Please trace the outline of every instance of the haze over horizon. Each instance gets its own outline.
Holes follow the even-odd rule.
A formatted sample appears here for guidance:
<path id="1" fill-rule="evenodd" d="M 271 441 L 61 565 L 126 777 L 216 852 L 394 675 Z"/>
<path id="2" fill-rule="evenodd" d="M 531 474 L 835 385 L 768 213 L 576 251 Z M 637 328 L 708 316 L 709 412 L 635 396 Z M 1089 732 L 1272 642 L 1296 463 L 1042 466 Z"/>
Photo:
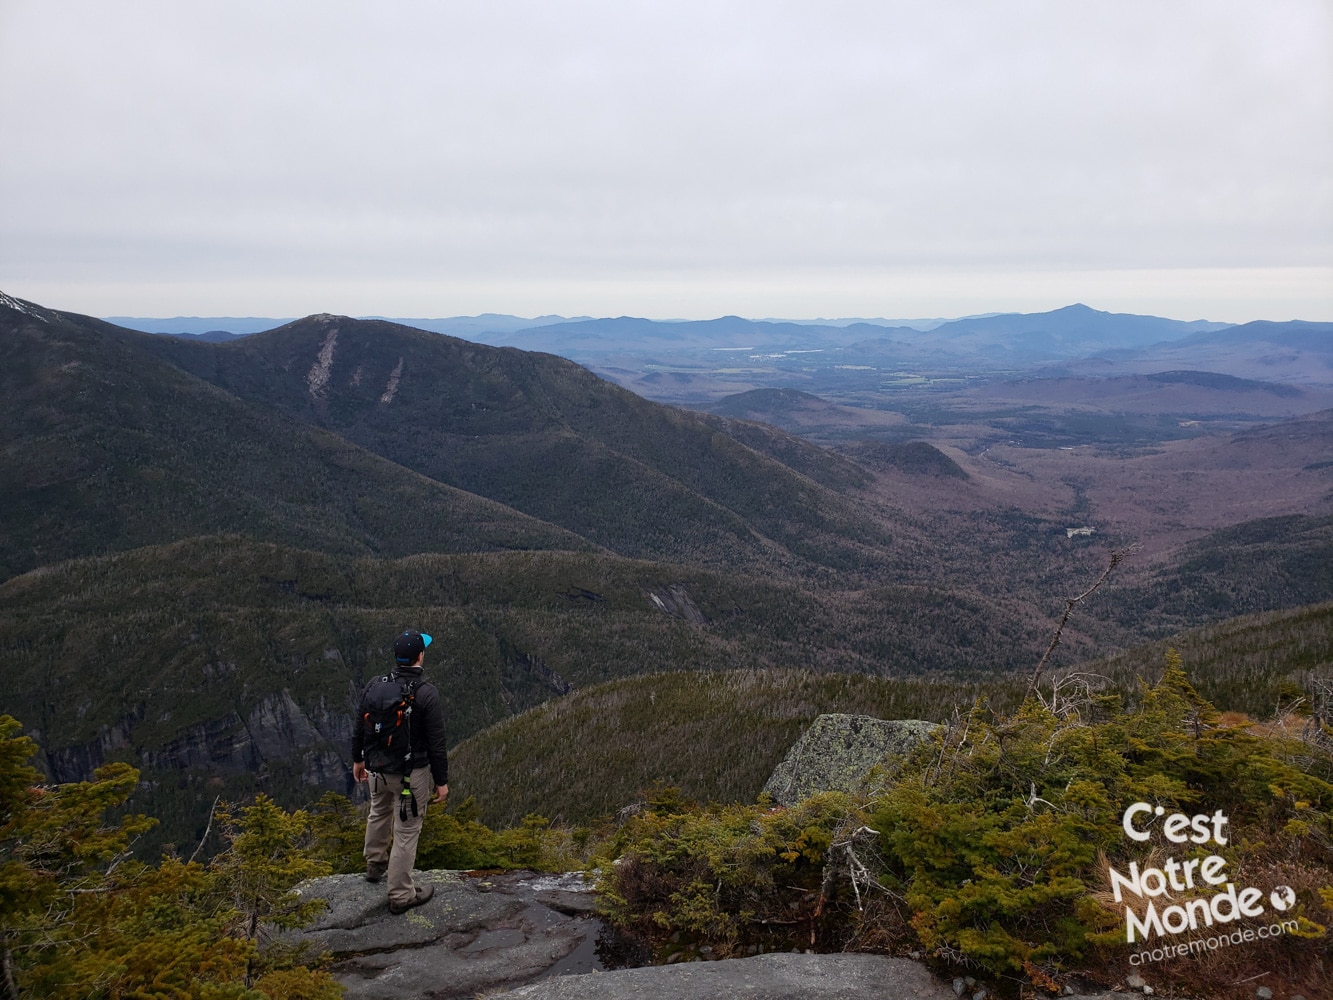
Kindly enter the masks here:
<path id="1" fill-rule="evenodd" d="M 787 324 L 834 327 L 864 324 L 915 328 L 924 333 L 951 322 L 1014 315 L 1038 316 L 1092 309 L 1083 303 L 1072 303 L 1042 313 L 1004 312 L 991 311 L 957 316 L 909 317 L 870 316 L 785 316 L 740 316 L 734 312 L 698 318 L 630 316 L 568 316 L 552 313 L 524 317 L 495 311 L 456 316 L 416 317 L 369 314 L 351 317 L 355 319 L 384 320 L 410 326 L 415 322 L 438 324 L 456 322 L 472 326 L 479 332 L 485 330 L 488 318 L 494 320 L 495 332 L 523 329 L 525 322 L 537 328 L 547 325 L 620 320 L 644 320 L 656 324 L 691 324 L 736 318 L 752 324 Z M 268 329 L 262 323 L 271 323 L 273 327 L 306 317 L 221 316 L 178 315 L 174 316 L 106 315 L 98 318 L 144 332 L 167 333 L 201 333 L 207 330 L 223 330 L 247 334 Z M 1203 317 L 1156 317 L 1181 322 L 1216 322 L 1220 327 L 1228 324 Z M 1106 310 L 1092 310 L 1118 316 L 1143 316 L 1147 314 L 1111 313 Z"/>
<path id="2" fill-rule="evenodd" d="M 467 316 L 490 312 L 527 316 L 959 317 L 992 312 L 1042 312 L 1079 302 L 1104 311 L 1230 323 L 1333 318 L 1333 7 L 1315 0 L 1245 3 L 1028 2 L 999 5 L 842 2 L 814 7 L 744 1 L 654 6 L 585 1 L 553 7 L 524 0 L 475 6 L 404 2 L 389 10 L 346 3 L 137 3 L 131 7 L 11 0 L 0 6 L 0 127 L 18 154 L 0 159 L 0 289 L 55 308 L 101 316 Z"/>

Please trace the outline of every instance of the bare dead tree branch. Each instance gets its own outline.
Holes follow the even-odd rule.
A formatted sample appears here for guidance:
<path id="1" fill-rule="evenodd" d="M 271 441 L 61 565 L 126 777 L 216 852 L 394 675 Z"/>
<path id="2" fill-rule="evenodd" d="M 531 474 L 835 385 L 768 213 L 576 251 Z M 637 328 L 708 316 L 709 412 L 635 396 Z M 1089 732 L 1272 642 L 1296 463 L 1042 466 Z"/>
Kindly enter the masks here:
<path id="1" fill-rule="evenodd" d="M 1114 551 L 1106 568 L 1096 581 L 1088 589 L 1078 596 L 1066 600 L 1064 612 L 1048 647 L 1038 663 L 1025 692 L 1024 702 L 1030 699 L 1033 695 L 1040 677 L 1050 657 L 1060 642 L 1064 628 L 1076 606 L 1089 597 L 1101 586 L 1120 562 L 1132 549 L 1128 548 Z"/>
<path id="2" fill-rule="evenodd" d="M 220 799 L 220 794 L 215 799 L 210 811 L 205 831 L 197 847 L 190 857 L 188 863 L 192 863 L 198 855 L 206 842 L 209 836 L 216 809 Z"/>

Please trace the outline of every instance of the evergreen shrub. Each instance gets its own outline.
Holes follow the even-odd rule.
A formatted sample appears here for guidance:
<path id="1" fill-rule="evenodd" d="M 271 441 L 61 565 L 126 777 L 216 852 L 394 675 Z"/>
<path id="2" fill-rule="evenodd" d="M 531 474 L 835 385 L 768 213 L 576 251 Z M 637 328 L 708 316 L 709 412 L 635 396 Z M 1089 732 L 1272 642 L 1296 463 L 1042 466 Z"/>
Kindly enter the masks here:
<path id="1" fill-rule="evenodd" d="M 1153 964 L 1158 979 L 1225 997 L 1232 984 L 1259 972 L 1310 996 L 1333 955 L 1326 929 L 1333 917 L 1333 733 L 1315 720 L 1287 719 L 1261 725 L 1235 713 L 1224 716 L 1196 692 L 1171 652 L 1161 682 L 1139 690 L 1134 706 L 1085 688 L 1075 698 L 1068 684 L 1002 718 L 978 704 L 879 776 L 861 798 L 822 793 L 787 811 L 760 805 L 703 808 L 661 803 L 632 817 L 606 846 L 600 886 L 610 920 L 659 944 L 687 939 L 728 955 L 753 942 L 756 929 L 784 925 L 800 933 L 797 947 L 914 951 L 1009 982 L 1050 986 L 1071 970 L 1112 978 L 1130 972 L 1126 906 L 1113 900 L 1109 870 L 1163 864 L 1169 847 L 1181 863 L 1218 853 L 1235 887 L 1293 888 L 1296 904 L 1280 915 L 1297 928 L 1271 940 Z M 1157 828 L 1152 845 L 1129 839 L 1122 824 L 1125 809 L 1136 801 L 1187 814 L 1225 815 L 1227 842 L 1166 844 Z M 1156 899 L 1157 908 L 1212 893 L 1210 885 Z M 1140 917 L 1150 900 L 1124 896 Z"/>

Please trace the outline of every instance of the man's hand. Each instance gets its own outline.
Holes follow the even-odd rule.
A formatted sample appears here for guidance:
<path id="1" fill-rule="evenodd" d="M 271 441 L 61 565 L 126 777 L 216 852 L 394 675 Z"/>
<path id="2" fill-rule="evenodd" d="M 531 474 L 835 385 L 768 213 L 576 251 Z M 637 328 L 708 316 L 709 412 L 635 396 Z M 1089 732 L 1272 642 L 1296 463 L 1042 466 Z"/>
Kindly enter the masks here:
<path id="1" fill-rule="evenodd" d="M 449 790 L 447 784 L 436 786 L 436 794 L 433 801 L 436 803 L 444 803 L 447 798 Z"/>
<path id="2" fill-rule="evenodd" d="M 368 779 L 368 773 L 364 763 L 359 761 L 353 763 L 353 774 L 355 782 L 366 782 Z"/>

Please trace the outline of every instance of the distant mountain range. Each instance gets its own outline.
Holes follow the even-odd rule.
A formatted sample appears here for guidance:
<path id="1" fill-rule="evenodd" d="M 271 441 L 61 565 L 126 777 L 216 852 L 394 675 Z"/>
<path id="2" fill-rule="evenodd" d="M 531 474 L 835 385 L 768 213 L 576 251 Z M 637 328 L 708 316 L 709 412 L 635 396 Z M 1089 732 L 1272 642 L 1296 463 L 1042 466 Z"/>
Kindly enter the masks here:
<path id="1" fill-rule="evenodd" d="M 993 315 L 946 322 L 926 330 L 884 322 L 829 326 L 807 323 L 755 321 L 729 316 L 714 320 L 666 323 L 627 317 L 553 324 L 513 333 L 506 342 L 522 348 L 571 355 L 669 349 L 753 349 L 820 350 L 843 349 L 848 353 L 880 349 L 886 343 L 903 343 L 916 348 L 942 349 L 954 353 L 1005 353 L 1014 357 L 1075 357 L 1102 350 L 1131 348 L 1228 328 L 1228 324 L 1201 321 L 1183 322 L 1152 317 L 1098 312 L 1080 304 L 1046 313 Z"/>
<path id="2" fill-rule="evenodd" d="M 546 316 L 530 319 L 501 314 L 431 319 L 415 318 L 367 317 L 498 346 L 514 346 L 557 353 L 573 350 L 620 348 L 630 345 L 674 347 L 841 346 L 883 337 L 888 330 L 913 341 L 930 332 L 930 341 L 988 343 L 1004 338 L 1019 350 L 1043 349 L 1060 351 L 1130 347 L 1229 328 L 1230 324 L 1201 321 L 1183 322 L 1155 317 L 1100 312 L 1080 304 L 1040 314 L 991 314 L 954 320 L 752 320 L 730 315 L 710 320 L 656 320 L 634 317 L 602 318 Z M 143 332 L 216 337 L 221 332 L 243 335 L 276 328 L 291 319 L 177 317 L 169 319 L 106 317 L 106 321 Z"/>
<path id="3" fill-rule="evenodd" d="M 602 322 L 591 317 L 567 317 L 555 315 L 527 318 L 504 314 L 487 313 L 478 315 L 440 318 L 365 316 L 358 318 L 381 320 L 498 346 L 504 345 L 509 334 L 548 326 Z M 106 316 L 104 321 L 141 332 L 190 336 L 215 337 L 224 333 L 241 336 L 276 328 L 290 322 L 295 318 L 225 317 L 187 317 L 157 318 L 118 316 Z M 927 331 L 952 320 L 946 319 L 903 319 L 857 318 L 832 320 L 768 319 L 740 321 L 745 323 L 825 327 L 833 329 L 857 325 L 884 327 L 903 327 Z M 672 320 L 641 320 L 645 322 L 668 326 L 694 321 Z"/>
<path id="4" fill-rule="evenodd" d="M 829 368 L 858 364 L 905 366 L 912 370 L 988 371 L 1104 359 L 1128 363 L 1141 354 L 1202 352 L 1205 356 L 1233 354 L 1257 343 L 1314 351 L 1326 350 L 1333 324 L 1295 321 L 1279 323 L 1263 321 L 1238 325 L 1199 320 L 1182 321 L 1142 315 L 1109 313 L 1078 304 L 1043 313 L 983 315 L 954 320 L 753 320 L 735 316 L 695 321 L 657 320 L 635 317 L 569 319 L 555 315 L 531 319 L 499 314 L 435 319 L 413 318 L 384 321 L 484 344 L 548 353 L 572 359 L 651 398 L 674 402 L 691 399 L 689 392 L 677 399 L 670 385 L 655 387 L 651 381 L 639 382 L 656 364 L 701 369 L 726 367 L 729 359 L 773 358 Z M 112 317 L 109 321 L 130 329 L 220 343 L 288 324 L 290 320 L 230 317 L 155 319 Z M 1170 368 L 1204 368 L 1204 364 L 1182 364 L 1177 357 Z"/>

